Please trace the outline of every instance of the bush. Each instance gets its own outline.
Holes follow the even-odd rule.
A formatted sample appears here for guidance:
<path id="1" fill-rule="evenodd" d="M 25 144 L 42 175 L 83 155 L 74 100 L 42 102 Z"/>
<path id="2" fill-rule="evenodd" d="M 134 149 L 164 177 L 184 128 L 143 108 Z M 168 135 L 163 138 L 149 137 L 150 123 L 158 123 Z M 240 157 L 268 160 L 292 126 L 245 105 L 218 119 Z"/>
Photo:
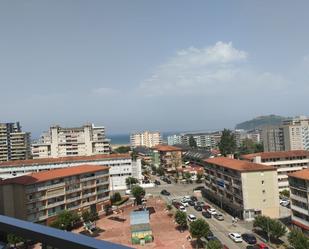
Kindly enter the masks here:
<path id="1" fill-rule="evenodd" d="M 113 204 L 122 200 L 121 194 L 119 192 L 115 192 L 111 197 L 111 200 L 112 204 Z"/>

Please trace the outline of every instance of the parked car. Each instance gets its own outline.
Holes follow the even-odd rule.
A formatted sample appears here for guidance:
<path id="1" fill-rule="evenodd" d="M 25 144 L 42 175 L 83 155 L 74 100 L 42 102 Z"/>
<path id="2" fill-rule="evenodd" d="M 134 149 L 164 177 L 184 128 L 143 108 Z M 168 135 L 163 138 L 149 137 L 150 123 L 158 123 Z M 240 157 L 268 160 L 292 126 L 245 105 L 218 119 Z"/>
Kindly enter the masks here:
<path id="1" fill-rule="evenodd" d="M 212 231 L 209 231 L 206 237 L 207 240 L 209 241 L 213 239 L 214 237 L 215 239 L 214 233 L 213 235 Z"/>
<path id="2" fill-rule="evenodd" d="M 187 211 L 185 207 L 184 206 L 180 206 L 178 209 L 183 212 L 186 212 Z"/>
<path id="3" fill-rule="evenodd" d="M 256 237 L 252 234 L 248 233 L 245 233 L 241 235 L 242 239 L 246 242 L 251 245 L 253 245 L 257 243 Z"/>
<path id="4" fill-rule="evenodd" d="M 187 203 L 191 206 L 194 206 L 195 204 L 195 202 L 191 200 Z"/>
<path id="5" fill-rule="evenodd" d="M 154 183 L 157 185 L 161 185 L 161 182 L 159 180 L 155 180 Z"/>
<path id="6" fill-rule="evenodd" d="M 181 203 L 179 202 L 172 202 L 172 205 L 176 208 L 178 209 L 181 205 Z"/>
<path id="7" fill-rule="evenodd" d="M 196 216 L 192 214 L 189 214 L 187 217 L 188 221 L 191 222 L 195 221 L 196 220 Z"/>
<path id="8" fill-rule="evenodd" d="M 188 207 L 189 205 L 186 201 L 185 203 L 182 199 L 181 204 L 182 205 L 185 207 Z"/>
<path id="9" fill-rule="evenodd" d="M 208 219 L 212 217 L 212 215 L 210 213 L 203 211 L 202 214 L 204 217 Z"/>
<path id="10" fill-rule="evenodd" d="M 205 204 L 203 201 L 199 201 L 195 203 L 195 205 L 203 207 Z"/>
<path id="11" fill-rule="evenodd" d="M 130 195 L 131 194 L 131 190 L 129 189 L 125 191 L 126 196 L 127 195 Z"/>
<path id="12" fill-rule="evenodd" d="M 197 202 L 198 200 L 195 196 L 191 196 L 190 198 L 193 202 Z"/>
<path id="13" fill-rule="evenodd" d="M 211 208 L 211 206 L 206 204 L 203 206 L 203 209 L 207 211 L 207 210 Z"/>
<path id="14" fill-rule="evenodd" d="M 167 179 L 166 178 L 166 183 L 169 184 L 173 183 L 170 181 L 172 180 Z"/>
<path id="15" fill-rule="evenodd" d="M 191 199 L 189 197 L 185 196 L 181 199 L 181 202 L 186 202 L 186 203 L 190 201 Z"/>
<path id="16" fill-rule="evenodd" d="M 260 243 L 254 246 L 256 246 L 256 249 L 269 249 L 269 248 L 266 244 L 262 243 Z"/>
<path id="17" fill-rule="evenodd" d="M 196 211 L 202 212 L 200 211 L 202 211 L 202 207 L 201 206 L 195 205 L 194 207 Z"/>
<path id="18" fill-rule="evenodd" d="M 280 205 L 286 207 L 288 207 L 290 205 L 290 201 L 288 200 L 280 200 Z"/>
<path id="19" fill-rule="evenodd" d="M 242 241 L 241 235 L 238 233 L 230 233 L 228 234 L 229 236 L 233 241 L 237 243 L 241 243 Z"/>
<path id="20" fill-rule="evenodd" d="M 170 194 L 171 193 L 166 190 L 164 188 L 161 192 L 162 196 L 163 195 L 169 196 Z"/>
<path id="21" fill-rule="evenodd" d="M 215 214 L 214 215 L 214 216 L 217 220 L 222 221 L 224 220 L 224 216 L 222 214 L 218 213 L 217 213 Z"/>
<path id="22" fill-rule="evenodd" d="M 214 208 L 210 208 L 206 210 L 208 211 L 207 212 L 211 214 L 212 215 L 216 214 L 217 213 L 215 209 Z"/>

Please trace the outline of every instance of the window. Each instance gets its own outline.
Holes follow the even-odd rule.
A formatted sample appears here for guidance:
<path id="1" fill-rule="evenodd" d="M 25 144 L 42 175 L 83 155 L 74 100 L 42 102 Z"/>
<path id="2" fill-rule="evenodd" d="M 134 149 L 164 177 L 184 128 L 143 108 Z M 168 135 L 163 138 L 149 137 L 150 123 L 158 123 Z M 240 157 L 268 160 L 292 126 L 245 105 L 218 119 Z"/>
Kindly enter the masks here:
<path id="1" fill-rule="evenodd" d="M 267 192 L 264 190 L 262 190 L 262 193 L 265 194 Z"/>
<path id="2" fill-rule="evenodd" d="M 264 184 L 264 180 L 261 181 L 262 185 Z"/>

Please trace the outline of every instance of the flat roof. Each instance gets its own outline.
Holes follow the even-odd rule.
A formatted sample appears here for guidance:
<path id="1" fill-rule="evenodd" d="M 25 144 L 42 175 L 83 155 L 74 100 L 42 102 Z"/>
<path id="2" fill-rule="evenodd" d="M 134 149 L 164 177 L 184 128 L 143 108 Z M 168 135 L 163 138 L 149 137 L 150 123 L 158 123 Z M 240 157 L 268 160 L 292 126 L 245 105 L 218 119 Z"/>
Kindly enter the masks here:
<path id="1" fill-rule="evenodd" d="M 105 155 L 107 154 L 101 154 L 89 156 L 71 156 L 55 158 L 41 158 L 37 159 L 19 160 L 0 162 L 0 167 L 6 167 L 31 165 L 48 164 L 59 163 L 57 164 L 66 163 L 78 162 L 89 161 L 98 161 L 102 160 L 131 158 L 130 154 L 125 153 L 127 154 L 111 154 Z"/>
<path id="2" fill-rule="evenodd" d="M 253 158 L 259 156 L 263 159 L 282 158 L 292 157 L 303 156 L 308 156 L 309 158 L 309 151 L 303 150 L 295 150 L 291 151 L 285 151 L 267 152 L 263 152 L 250 154 L 242 155 L 241 158 L 244 159 L 250 160 L 255 159 Z"/>
<path id="3" fill-rule="evenodd" d="M 302 169 L 304 170 L 297 171 L 293 173 L 289 173 L 288 176 L 291 177 L 299 178 L 305 180 L 309 180 L 309 169 Z"/>
<path id="4" fill-rule="evenodd" d="M 276 168 L 269 166 L 254 163 L 242 160 L 240 160 L 224 157 L 217 157 L 215 158 L 211 158 L 204 160 L 207 164 L 208 163 L 220 166 L 226 168 L 242 172 L 246 172 L 263 171 L 276 171 Z"/>
<path id="5" fill-rule="evenodd" d="M 145 211 L 132 211 L 130 214 L 130 225 L 133 226 L 131 225 L 148 224 L 149 222 L 149 211 L 147 210 Z"/>
<path id="6" fill-rule="evenodd" d="M 178 147 L 174 146 L 166 145 L 159 145 L 152 147 L 152 149 L 164 152 L 175 151 L 182 151 L 182 149 Z"/>
<path id="7" fill-rule="evenodd" d="M 107 170 L 110 168 L 109 167 L 97 165 L 81 165 L 77 166 L 65 168 L 49 170 L 50 171 L 43 171 L 26 175 L 21 176 L 7 179 L 0 181 L 0 185 L 11 184 L 29 185 L 56 179 L 77 175 L 88 173 L 93 173 L 101 171 Z"/>

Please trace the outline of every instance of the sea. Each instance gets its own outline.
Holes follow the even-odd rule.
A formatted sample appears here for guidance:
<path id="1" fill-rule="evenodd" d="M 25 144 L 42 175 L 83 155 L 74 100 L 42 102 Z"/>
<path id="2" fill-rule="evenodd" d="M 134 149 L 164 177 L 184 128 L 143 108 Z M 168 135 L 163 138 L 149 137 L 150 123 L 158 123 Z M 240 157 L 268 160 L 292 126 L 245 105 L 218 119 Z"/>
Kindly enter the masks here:
<path id="1" fill-rule="evenodd" d="M 110 134 L 112 135 L 107 135 L 108 138 L 111 139 L 111 144 L 114 145 L 126 145 L 130 144 L 130 134 Z M 171 136 L 169 135 L 180 133 L 178 132 L 162 132 L 163 141 L 167 141 L 167 136 Z"/>

